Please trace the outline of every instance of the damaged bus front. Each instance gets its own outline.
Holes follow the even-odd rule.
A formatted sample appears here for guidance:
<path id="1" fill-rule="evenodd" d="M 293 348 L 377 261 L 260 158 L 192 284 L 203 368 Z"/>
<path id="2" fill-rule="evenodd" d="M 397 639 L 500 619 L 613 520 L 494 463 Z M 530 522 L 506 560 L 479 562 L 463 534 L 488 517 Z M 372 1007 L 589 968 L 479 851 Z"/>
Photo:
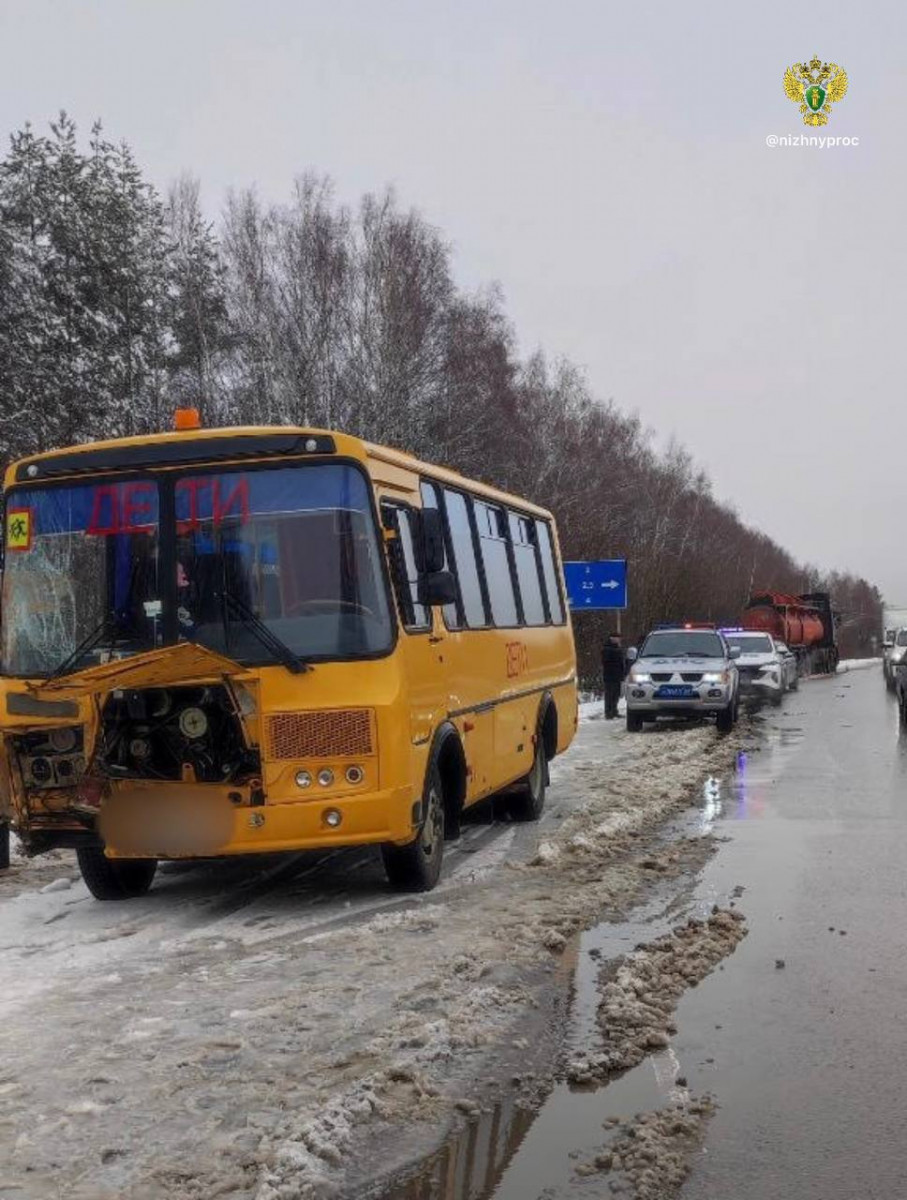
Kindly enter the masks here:
<path id="1" fill-rule="evenodd" d="M 14 466 L 6 476 L 2 616 L 2 747 L 0 784 L 26 852 L 73 846 L 90 889 L 102 899 L 141 893 L 150 885 L 156 859 L 319 846 L 332 834 L 347 844 L 412 838 L 410 789 L 381 789 L 376 711 L 400 690 L 392 659 L 395 632 L 372 491 L 366 471 L 353 455 L 338 455 L 333 436 L 259 432 L 217 438 L 176 435 L 43 456 Z M 348 703 L 362 691 L 359 672 L 369 663 L 368 708 Z M 392 769 L 393 737 L 384 747 Z"/>

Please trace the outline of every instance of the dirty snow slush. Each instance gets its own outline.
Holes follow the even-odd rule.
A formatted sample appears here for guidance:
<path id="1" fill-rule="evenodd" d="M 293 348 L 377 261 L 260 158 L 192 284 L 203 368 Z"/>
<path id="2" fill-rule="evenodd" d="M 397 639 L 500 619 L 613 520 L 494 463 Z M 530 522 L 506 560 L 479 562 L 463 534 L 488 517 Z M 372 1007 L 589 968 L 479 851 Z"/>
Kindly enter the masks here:
<path id="1" fill-rule="evenodd" d="M 469 825 L 435 893 L 403 900 L 387 891 L 376 854 L 364 852 L 169 868 L 149 897 L 117 906 L 91 901 L 69 856 L 16 863 L 0 880 L 0 1096 L 0 1197 L 21 1200 L 63 1194 L 75 1200 L 238 1197 L 261 1200 L 354 1195 L 432 1151 L 458 1122 L 469 1122 L 518 1064 L 522 1080 L 521 1104 L 537 1104 L 558 1061 L 570 977 L 569 950 L 577 932 L 603 919 L 617 920 L 643 899 L 651 882 L 684 871 L 685 852 L 654 837 L 666 820 L 687 804 L 706 776 L 725 773 L 738 750 L 757 736 L 749 726 L 721 739 L 711 727 L 656 731 L 641 737 L 589 720 L 568 755 L 553 764 L 548 807 L 540 826 Z"/>

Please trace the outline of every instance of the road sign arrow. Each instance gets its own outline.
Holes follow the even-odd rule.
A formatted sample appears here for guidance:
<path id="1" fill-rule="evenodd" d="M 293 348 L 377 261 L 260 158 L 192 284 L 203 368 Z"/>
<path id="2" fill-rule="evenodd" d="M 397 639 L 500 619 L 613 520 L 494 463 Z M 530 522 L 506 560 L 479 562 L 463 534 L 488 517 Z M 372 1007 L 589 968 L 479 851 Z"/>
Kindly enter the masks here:
<path id="1" fill-rule="evenodd" d="M 563 564 L 569 604 L 573 608 L 585 608 L 589 610 L 621 610 L 627 607 L 627 594 L 626 561 L 619 559 L 590 561 L 574 561 Z"/>

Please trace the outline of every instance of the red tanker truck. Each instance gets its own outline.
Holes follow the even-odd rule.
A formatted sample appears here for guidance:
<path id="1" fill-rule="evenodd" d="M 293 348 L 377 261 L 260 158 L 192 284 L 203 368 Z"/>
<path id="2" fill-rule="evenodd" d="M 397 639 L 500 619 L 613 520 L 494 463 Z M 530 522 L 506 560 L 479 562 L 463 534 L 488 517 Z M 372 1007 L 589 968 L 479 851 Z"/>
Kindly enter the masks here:
<path id="1" fill-rule="evenodd" d="M 838 654 L 834 613 L 829 594 L 820 592 L 794 595 L 765 592 L 753 594 L 744 611 L 741 623 L 744 628 L 769 633 L 777 640 L 786 643 L 796 656 L 801 674 L 832 674 L 837 670 Z"/>

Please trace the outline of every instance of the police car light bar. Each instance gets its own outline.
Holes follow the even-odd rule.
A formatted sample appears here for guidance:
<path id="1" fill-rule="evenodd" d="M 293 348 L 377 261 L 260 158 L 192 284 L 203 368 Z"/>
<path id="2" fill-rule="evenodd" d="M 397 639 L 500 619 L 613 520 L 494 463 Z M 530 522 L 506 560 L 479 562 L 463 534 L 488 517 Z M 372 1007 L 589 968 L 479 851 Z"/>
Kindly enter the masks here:
<path id="1" fill-rule="evenodd" d="M 660 623 L 653 626 L 653 630 L 661 631 L 666 630 L 714 630 L 715 626 L 713 622 L 694 621 L 689 622 L 672 622 Z"/>

